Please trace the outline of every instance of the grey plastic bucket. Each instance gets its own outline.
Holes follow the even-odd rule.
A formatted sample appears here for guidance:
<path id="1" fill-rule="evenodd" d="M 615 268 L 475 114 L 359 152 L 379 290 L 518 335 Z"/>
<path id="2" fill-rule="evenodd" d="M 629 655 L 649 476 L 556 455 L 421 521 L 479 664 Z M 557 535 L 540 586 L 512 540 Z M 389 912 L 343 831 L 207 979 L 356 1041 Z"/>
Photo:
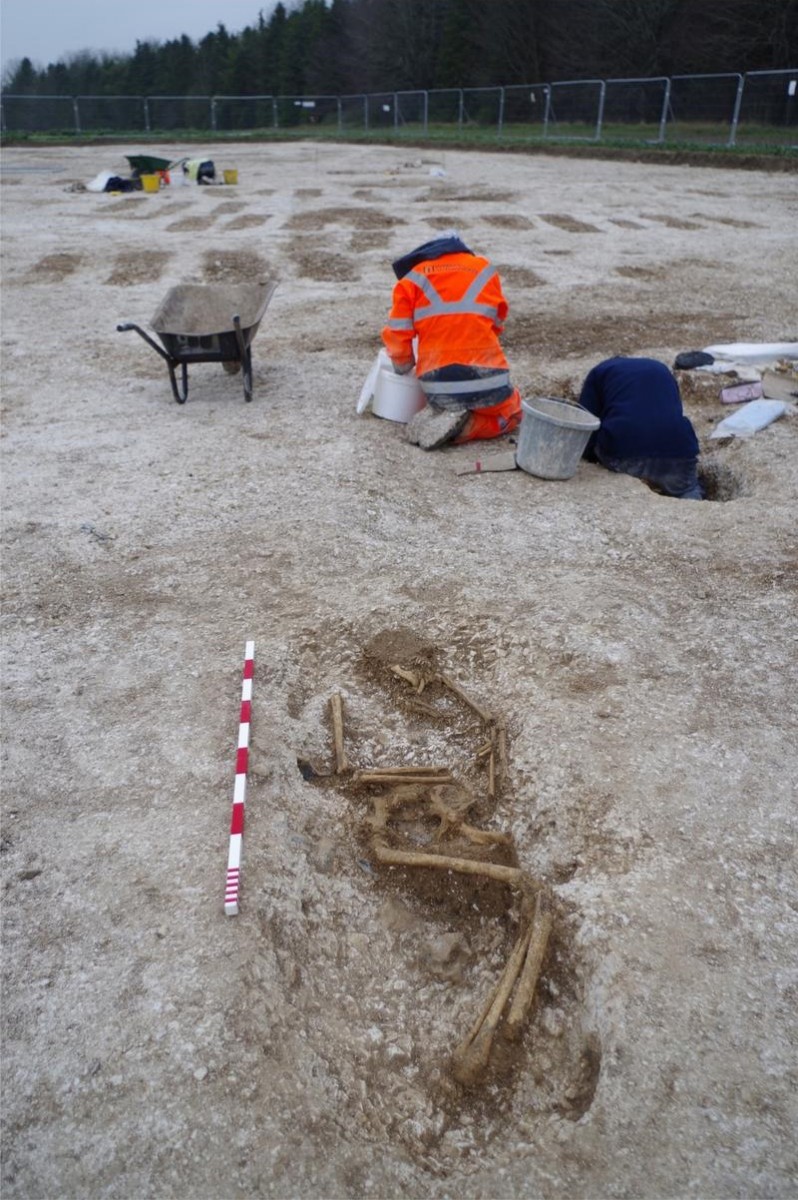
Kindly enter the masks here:
<path id="1" fill-rule="evenodd" d="M 583 407 L 559 399 L 542 397 L 522 402 L 522 417 L 517 444 L 516 459 L 518 466 L 527 472 L 545 479 L 568 479 L 574 475 L 590 436 L 600 425 L 599 419 Z"/>

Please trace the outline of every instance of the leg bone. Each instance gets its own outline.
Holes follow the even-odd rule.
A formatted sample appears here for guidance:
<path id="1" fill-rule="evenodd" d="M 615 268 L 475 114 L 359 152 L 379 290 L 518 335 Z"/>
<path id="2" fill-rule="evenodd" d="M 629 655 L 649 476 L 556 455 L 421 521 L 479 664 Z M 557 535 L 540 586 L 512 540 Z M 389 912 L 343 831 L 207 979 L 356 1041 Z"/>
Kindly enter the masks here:
<path id="1" fill-rule="evenodd" d="M 536 898 L 535 910 L 532 926 L 532 933 L 523 967 L 506 1022 L 505 1030 L 507 1037 L 514 1040 L 519 1037 L 531 1006 L 552 927 L 553 918 L 551 897 L 547 890 L 541 889 Z"/>
<path id="2" fill-rule="evenodd" d="M 454 1051 L 452 1062 L 454 1075 L 457 1081 L 467 1087 L 476 1084 L 487 1067 L 494 1035 L 503 1010 L 524 962 L 532 931 L 528 926 L 520 935 L 486 1007 L 464 1041 Z"/>

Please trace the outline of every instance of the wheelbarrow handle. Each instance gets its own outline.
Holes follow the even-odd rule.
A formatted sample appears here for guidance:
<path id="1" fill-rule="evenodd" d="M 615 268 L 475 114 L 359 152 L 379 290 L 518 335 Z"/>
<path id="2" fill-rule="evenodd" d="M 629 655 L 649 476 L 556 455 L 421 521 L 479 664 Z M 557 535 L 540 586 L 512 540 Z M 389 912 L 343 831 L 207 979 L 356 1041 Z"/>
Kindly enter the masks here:
<path id="1" fill-rule="evenodd" d="M 134 323 L 120 323 L 116 325 L 117 332 L 133 331 L 137 332 L 171 367 L 173 360 L 143 329 Z"/>

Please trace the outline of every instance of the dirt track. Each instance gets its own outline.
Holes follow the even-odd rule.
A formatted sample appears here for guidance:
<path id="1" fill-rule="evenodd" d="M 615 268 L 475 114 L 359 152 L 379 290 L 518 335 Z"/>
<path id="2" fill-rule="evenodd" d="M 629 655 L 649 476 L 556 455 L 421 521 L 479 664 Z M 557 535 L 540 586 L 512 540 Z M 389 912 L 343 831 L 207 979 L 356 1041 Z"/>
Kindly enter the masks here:
<path id="1" fill-rule="evenodd" d="M 392 258 L 449 225 L 500 266 L 511 308 L 505 343 L 522 393 L 574 396 L 588 367 L 615 351 L 663 358 L 718 341 L 796 341 L 796 181 L 787 175 L 574 159 L 291 144 L 206 149 L 219 167 L 237 166 L 240 185 L 116 197 L 69 190 L 102 169 L 125 171 L 123 147 L 3 151 L 3 442 L 4 816 L 3 1184 L 7 1197 L 440 1197 L 793 1197 L 798 1186 L 795 851 L 798 417 L 791 413 L 746 442 L 709 443 L 721 415 L 717 380 L 683 382 L 719 503 L 674 502 L 586 463 L 565 483 L 522 474 L 455 475 L 473 448 L 425 454 L 403 442 L 400 427 L 354 411 L 389 302 Z M 451 1080 L 449 1057 L 482 1005 L 515 937 L 516 910 L 501 890 L 376 865 L 369 851 L 364 794 L 345 780 L 304 777 L 331 764 L 328 701 L 344 694 L 348 753 L 355 765 L 443 763 L 477 793 L 475 824 L 511 833 L 521 867 L 554 889 L 556 926 L 532 1019 L 518 1049 L 500 1041 L 485 1086 L 465 1092 Z M 188 404 L 173 403 L 163 362 L 118 320 L 146 322 L 175 283 L 253 281 L 268 274 L 281 281 L 255 342 L 255 401 L 216 364 L 191 368 Z M 385 666 L 392 655 L 426 656 L 508 724 L 509 777 L 490 806 L 469 711 L 431 687 L 425 715 Z M 252 638 L 257 653 L 241 915 L 226 919 L 222 906 L 244 643 Z"/>

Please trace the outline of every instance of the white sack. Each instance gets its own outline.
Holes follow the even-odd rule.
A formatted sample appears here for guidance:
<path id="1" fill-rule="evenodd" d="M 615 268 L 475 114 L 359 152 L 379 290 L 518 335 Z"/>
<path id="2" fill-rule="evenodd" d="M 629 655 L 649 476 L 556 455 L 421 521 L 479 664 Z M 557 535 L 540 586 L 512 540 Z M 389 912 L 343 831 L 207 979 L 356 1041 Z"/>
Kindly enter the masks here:
<path id="1" fill-rule="evenodd" d="M 783 359 L 798 359 L 798 343 L 743 343 L 719 344 L 703 348 L 705 353 L 712 354 L 715 359 L 729 360 L 733 363 L 745 363 L 749 364 L 774 362 Z"/>
<path id="2" fill-rule="evenodd" d="M 731 415 L 721 421 L 711 434 L 710 438 L 719 438 L 735 436 L 750 436 L 763 428 L 785 413 L 788 406 L 783 401 L 761 399 L 751 401 Z"/>

